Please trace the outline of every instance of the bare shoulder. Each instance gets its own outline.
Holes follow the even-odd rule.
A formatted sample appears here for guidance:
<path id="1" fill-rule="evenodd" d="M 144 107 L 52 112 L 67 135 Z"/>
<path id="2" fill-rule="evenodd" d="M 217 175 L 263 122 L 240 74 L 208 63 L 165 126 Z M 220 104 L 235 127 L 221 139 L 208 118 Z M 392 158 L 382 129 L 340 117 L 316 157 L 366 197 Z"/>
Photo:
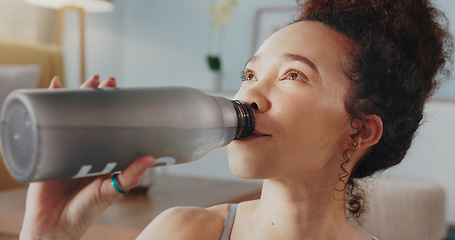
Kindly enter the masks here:
<path id="1" fill-rule="evenodd" d="M 153 220 L 140 235 L 137 239 L 158 239 L 174 240 L 172 239 L 186 240 L 199 239 L 197 240 L 210 239 L 218 239 L 222 231 L 225 217 L 229 204 L 222 204 L 210 208 L 188 207 L 177 207 L 166 210 Z"/>

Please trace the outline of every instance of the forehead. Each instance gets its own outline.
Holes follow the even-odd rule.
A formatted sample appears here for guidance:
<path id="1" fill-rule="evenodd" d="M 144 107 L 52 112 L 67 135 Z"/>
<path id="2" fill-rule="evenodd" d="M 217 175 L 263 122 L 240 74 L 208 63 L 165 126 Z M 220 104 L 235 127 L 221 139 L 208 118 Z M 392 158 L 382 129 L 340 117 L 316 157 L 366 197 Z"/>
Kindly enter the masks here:
<path id="1" fill-rule="evenodd" d="M 317 62 L 320 60 L 331 60 L 339 62 L 345 60 L 353 47 L 354 46 L 351 40 L 341 33 L 320 22 L 310 21 L 301 21 L 289 25 L 281 29 L 268 38 L 258 50 L 255 55 L 261 55 L 271 53 L 293 53 L 305 56 Z"/>

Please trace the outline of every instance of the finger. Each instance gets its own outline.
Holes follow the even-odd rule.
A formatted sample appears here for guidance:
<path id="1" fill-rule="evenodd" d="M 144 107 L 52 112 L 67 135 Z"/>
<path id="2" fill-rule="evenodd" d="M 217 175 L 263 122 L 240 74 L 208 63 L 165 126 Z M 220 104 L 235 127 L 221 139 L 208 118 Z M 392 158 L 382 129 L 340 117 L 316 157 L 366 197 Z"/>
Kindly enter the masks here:
<path id="1" fill-rule="evenodd" d="M 134 187 L 139 183 L 142 177 L 148 169 L 152 167 L 155 162 L 155 158 L 149 156 L 145 156 L 136 160 L 131 164 L 121 173 L 117 177 L 117 182 L 121 187 L 121 188 L 127 192 Z M 108 198 L 114 198 L 120 195 L 115 189 L 112 184 L 111 178 L 104 180 L 103 187 L 107 194 L 106 194 Z"/>
<path id="2" fill-rule="evenodd" d="M 51 81 L 49 88 L 50 89 L 52 89 L 61 88 L 61 84 L 58 76 L 54 76 Z"/>
<path id="3" fill-rule="evenodd" d="M 121 184 L 122 187 L 127 191 L 134 187 L 135 186 L 139 183 L 142 177 L 148 169 L 152 167 L 155 162 L 155 158 L 154 158 L 150 156 L 145 156 L 136 160 L 126 169 L 120 174 L 118 175 L 118 179 Z"/>
<path id="4" fill-rule="evenodd" d="M 117 85 L 115 78 L 111 77 L 107 79 L 102 82 L 98 87 L 101 88 L 115 88 Z"/>
<path id="5" fill-rule="evenodd" d="M 80 86 L 81 90 L 83 88 L 97 88 L 99 86 L 100 82 L 99 78 L 100 78 L 98 74 L 96 74 L 94 75 L 86 81 Z"/>

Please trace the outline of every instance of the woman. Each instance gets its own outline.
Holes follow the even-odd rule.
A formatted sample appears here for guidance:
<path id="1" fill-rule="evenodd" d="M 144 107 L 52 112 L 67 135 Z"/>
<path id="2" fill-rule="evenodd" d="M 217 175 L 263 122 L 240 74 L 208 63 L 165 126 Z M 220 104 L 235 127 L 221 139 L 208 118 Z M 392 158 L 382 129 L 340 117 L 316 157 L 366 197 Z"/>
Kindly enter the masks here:
<path id="1" fill-rule="evenodd" d="M 235 98 L 250 104 L 255 110 L 256 128 L 252 136 L 229 144 L 229 162 L 231 170 L 238 177 L 250 179 L 264 179 L 261 199 L 236 205 L 224 204 L 205 209 L 197 208 L 173 208 L 162 213 L 140 234 L 139 239 L 350 239 L 369 240 L 374 238 L 348 221 L 347 210 L 354 219 L 361 214 L 363 207 L 362 195 L 357 194 L 356 180 L 397 164 L 402 160 L 420 123 L 424 103 L 436 86 L 435 75 L 442 70 L 450 54 L 451 47 L 450 35 L 438 24 L 440 13 L 426 0 L 379 0 L 311 1 L 304 2 L 301 16 L 297 21 L 283 28 L 267 39 L 245 67 L 242 85 Z M 106 207 L 120 194 L 112 187 L 110 176 L 78 180 L 65 180 L 30 184 L 27 209 L 21 234 L 22 239 L 48 238 L 53 239 L 77 239 Z M 147 168 L 153 165 L 153 157 L 142 157 L 129 166 L 127 170 L 111 180 L 126 191 L 134 186 Z M 115 87 L 115 81 L 111 78 L 99 85 L 99 76 L 86 81 L 84 87 Z M 58 81 L 52 81 L 51 88 L 58 88 Z M 49 191 L 57 194 L 47 198 Z"/>

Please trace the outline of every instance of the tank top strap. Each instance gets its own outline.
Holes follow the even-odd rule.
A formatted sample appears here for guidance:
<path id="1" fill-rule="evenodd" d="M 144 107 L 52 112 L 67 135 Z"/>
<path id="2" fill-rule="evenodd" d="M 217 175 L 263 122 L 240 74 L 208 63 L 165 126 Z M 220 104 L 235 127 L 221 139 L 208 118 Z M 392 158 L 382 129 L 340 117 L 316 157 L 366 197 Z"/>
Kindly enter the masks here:
<path id="1" fill-rule="evenodd" d="M 230 204 L 225 220 L 222 233 L 220 237 L 220 240 L 229 240 L 230 238 L 231 233 L 235 218 L 236 212 L 238 205 L 239 204 Z"/>

